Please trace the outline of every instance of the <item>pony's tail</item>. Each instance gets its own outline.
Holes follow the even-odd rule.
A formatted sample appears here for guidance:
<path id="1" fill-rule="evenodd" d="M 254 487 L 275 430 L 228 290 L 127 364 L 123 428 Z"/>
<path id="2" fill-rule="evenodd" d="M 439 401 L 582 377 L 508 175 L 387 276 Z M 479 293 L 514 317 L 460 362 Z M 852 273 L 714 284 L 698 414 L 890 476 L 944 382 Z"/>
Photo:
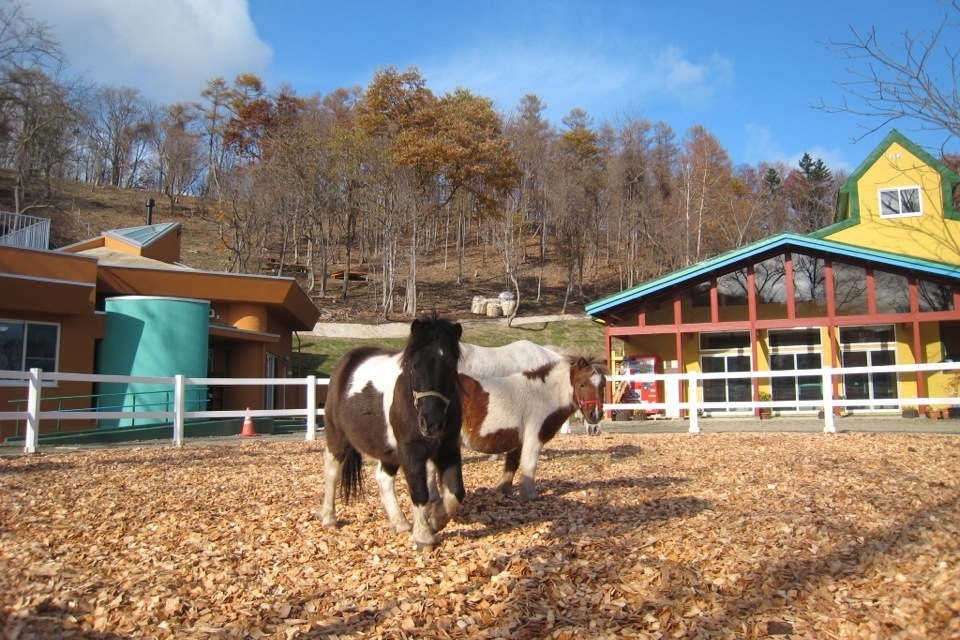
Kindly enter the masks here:
<path id="1" fill-rule="evenodd" d="M 341 493 L 342 499 L 345 504 L 350 502 L 351 497 L 362 494 L 362 458 L 360 453 L 355 448 L 351 447 L 343 460 L 341 471 Z"/>

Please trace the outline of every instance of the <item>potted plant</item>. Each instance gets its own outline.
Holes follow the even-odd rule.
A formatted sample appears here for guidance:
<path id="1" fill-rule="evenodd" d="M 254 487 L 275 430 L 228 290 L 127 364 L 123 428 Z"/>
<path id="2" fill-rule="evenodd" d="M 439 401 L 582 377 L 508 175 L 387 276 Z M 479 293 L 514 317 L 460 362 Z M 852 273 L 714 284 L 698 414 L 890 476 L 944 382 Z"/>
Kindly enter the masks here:
<path id="1" fill-rule="evenodd" d="M 769 419 L 772 415 L 772 408 L 767 406 L 763 406 L 759 408 L 759 415 L 760 419 Z M 762 390 L 758 395 L 758 400 L 761 402 L 770 402 L 772 398 L 771 394 Z"/>
<path id="2" fill-rule="evenodd" d="M 959 399 L 947 411 L 947 417 L 957 419 L 955 418 L 960 418 L 960 372 L 954 372 L 949 378 L 949 396 L 952 398 Z"/>
<path id="3" fill-rule="evenodd" d="M 918 407 L 911 405 L 904 405 L 901 410 L 901 414 L 903 418 L 918 418 L 919 414 Z"/>

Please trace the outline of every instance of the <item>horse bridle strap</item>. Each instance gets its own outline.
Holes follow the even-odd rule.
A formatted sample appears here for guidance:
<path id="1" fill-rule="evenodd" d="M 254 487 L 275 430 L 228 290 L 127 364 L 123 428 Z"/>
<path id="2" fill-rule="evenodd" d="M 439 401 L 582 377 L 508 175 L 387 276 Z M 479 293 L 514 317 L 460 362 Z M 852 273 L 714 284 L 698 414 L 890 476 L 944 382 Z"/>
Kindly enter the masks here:
<path id="1" fill-rule="evenodd" d="M 581 400 L 575 393 L 574 397 L 575 401 L 584 417 L 586 420 L 588 409 L 588 407 L 596 405 L 602 408 L 603 406 L 603 402 L 599 400 Z"/>
<path id="2" fill-rule="evenodd" d="M 414 406 L 417 408 L 419 400 L 425 397 L 435 397 L 439 398 L 444 402 L 447 407 L 451 403 L 449 398 L 439 392 L 435 391 L 423 391 L 419 392 L 415 391 L 413 393 L 414 402 Z"/>

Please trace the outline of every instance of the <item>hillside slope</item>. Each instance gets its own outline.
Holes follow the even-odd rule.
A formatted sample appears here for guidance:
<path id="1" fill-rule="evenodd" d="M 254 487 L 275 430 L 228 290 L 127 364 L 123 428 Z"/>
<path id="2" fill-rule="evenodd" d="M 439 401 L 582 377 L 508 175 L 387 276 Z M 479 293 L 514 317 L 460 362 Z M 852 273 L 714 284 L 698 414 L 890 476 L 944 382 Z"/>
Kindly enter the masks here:
<path id="1" fill-rule="evenodd" d="M 27 214 L 51 219 L 51 242 L 55 249 L 99 235 L 106 230 L 146 225 L 146 198 L 154 198 L 152 223 L 179 222 L 183 227 L 181 255 L 183 264 L 198 269 L 221 271 L 230 269 L 230 254 L 220 237 L 220 224 L 205 201 L 194 198 L 182 198 L 171 213 L 169 200 L 160 194 L 58 180 L 54 185 L 55 196 L 49 206 L 27 210 Z M 470 312 L 474 296 L 494 297 L 508 288 L 501 259 L 492 249 L 479 246 L 468 247 L 464 262 L 461 282 L 457 284 L 457 265 L 454 251 L 439 246 L 418 265 L 418 311 L 423 313 L 435 310 L 442 315 L 460 319 L 474 317 Z M 387 320 L 402 321 L 403 290 L 395 291 L 395 314 L 385 319 L 379 310 L 380 292 L 373 282 L 350 281 L 347 300 L 338 300 L 343 281 L 330 280 L 326 297 L 311 293 L 321 313 L 321 322 L 350 322 L 375 323 Z M 531 259 L 526 273 L 520 274 L 521 294 L 520 315 L 548 315 L 561 313 L 566 285 L 566 272 L 560 265 L 548 264 L 544 272 L 539 302 L 537 298 L 536 265 Z M 583 298 L 573 292 L 566 313 L 581 314 L 586 303 L 619 290 L 614 275 L 610 273 L 600 279 L 601 284 L 585 287 Z M 12 174 L 0 170 L 0 209 L 12 211 L 14 207 Z M 529 256 L 535 256 L 536 239 L 530 239 Z M 298 276 L 305 289 L 307 282 Z"/>

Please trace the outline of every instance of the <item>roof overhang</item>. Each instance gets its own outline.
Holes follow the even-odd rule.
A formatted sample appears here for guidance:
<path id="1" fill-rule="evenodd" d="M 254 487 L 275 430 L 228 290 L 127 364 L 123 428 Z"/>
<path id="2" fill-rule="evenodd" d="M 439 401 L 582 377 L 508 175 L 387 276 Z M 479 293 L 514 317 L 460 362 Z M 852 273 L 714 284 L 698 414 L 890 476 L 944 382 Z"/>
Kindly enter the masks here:
<path id="1" fill-rule="evenodd" d="M 10 273 L 0 273 L 0 309 L 4 309 L 35 313 L 45 313 L 61 315 L 70 315 L 93 311 L 94 283 L 81 282 L 50 278 L 33 277 Z"/>
<path id="2" fill-rule="evenodd" d="M 280 340 L 280 336 L 272 333 L 248 331 L 225 325 L 215 325 L 211 324 L 209 328 L 209 335 L 213 337 L 225 339 L 232 341 L 259 342 L 260 343 L 278 343 Z"/>
<path id="3" fill-rule="evenodd" d="M 586 305 L 585 311 L 592 316 L 604 315 L 667 290 L 701 281 L 719 272 L 727 272 L 758 258 L 788 251 L 803 252 L 830 256 L 846 260 L 872 263 L 894 270 L 910 272 L 940 279 L 960 279 L 960 266 L 925 260 L 799 234 L 780 234 L 669 274 Z"/>
<path id="4" fill-rule="evenodd" d="M 168 269 L 121 265 L 101 265 L 98 274 L 98 291 L 102 293 L 126 295 L 155 295 L 204 299 L 213 302 L 238 302 L 260 304 L 270 307 L 272 312 L 286 321 L 292 330 L 308 330 L 314 327 L 319 316 L 319 311 L 294 278 L 217 272 L 172 268 Z"/>

